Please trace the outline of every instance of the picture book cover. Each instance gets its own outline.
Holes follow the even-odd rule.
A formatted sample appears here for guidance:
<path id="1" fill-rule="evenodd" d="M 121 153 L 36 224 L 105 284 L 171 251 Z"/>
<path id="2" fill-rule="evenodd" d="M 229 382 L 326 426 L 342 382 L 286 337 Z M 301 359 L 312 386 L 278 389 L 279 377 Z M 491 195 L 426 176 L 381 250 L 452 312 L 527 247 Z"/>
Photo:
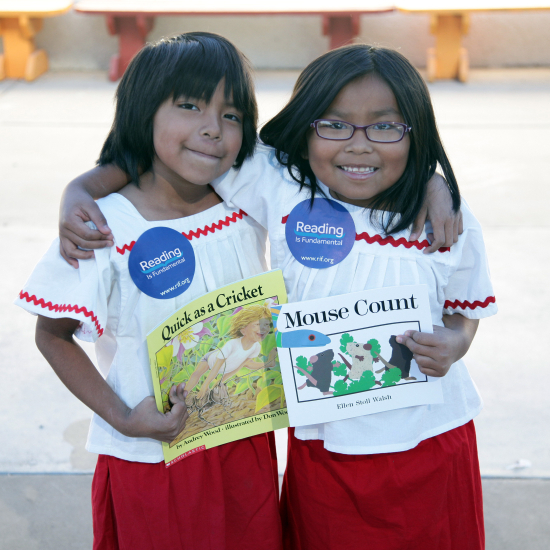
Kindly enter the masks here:
<path id="1" fill-rule="evenodd" d="M 170 408 L 168 393 L 173 385 L 185 382 L 188 395 L 186 399 L 189 415 L 185 428 L 171 444 L 163 443 L 163 451 L 167 467 L 190 455 L 225 443 L 288 426 L 288 418 L 272 319 L 272 308 L 286 303 L 287 295 L 281 270 L 275 270 L 225 286 L 209 293 L 183 307 L 156 327 L 147 337 L 148 348 L 156 402 L 159 411 L 164 412 Z"/>
<path id="2" fill-rule="evenodd" d="M 423 285 L 388 287 L 273 307 L 273 318 L 276 329 L 276 340 L 286 395 L 290 426 L 301 426 L 333 421 L 400 408 L 418 405 L 443 402 L 440 379 L 429 377 L 421 373 L 409 349 L 395 340 L 408 329 L 433 333 L 427 286 Z"/>

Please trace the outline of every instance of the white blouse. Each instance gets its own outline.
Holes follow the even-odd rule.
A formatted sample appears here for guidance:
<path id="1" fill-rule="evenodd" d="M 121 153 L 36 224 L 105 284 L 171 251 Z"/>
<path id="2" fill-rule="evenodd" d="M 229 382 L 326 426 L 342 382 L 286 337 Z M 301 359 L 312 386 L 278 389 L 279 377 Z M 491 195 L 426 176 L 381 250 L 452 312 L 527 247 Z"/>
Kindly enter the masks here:
<path id="1" fill-rule="evenodd" d="M 422 253 L 429 244 L 426 237 L 428 226 L 417 243 L 408 243 L 409 230 L 386 237 L 370 219 L 370 210 L 337 201 L 351 213 L 356 229 L 356 240 L 348 256 L 338 264 L 325 269 L 313 269 L 300 264 L 291 253 L 285 238 L 285 221 L 295 205 L 309 198 L 309 189 L 299 190 L 299 185 L 291 179 L 286 169 L 277 162 L 274 150 L 266 146 L 259 146 L 254 157 L 238 171 L 232 170 L 214 183 L 216 191 L 230 206 L 244 209 L 269 232 L 272 269 L 281 268 L 286 282 L 289 302 L 312 299 L 389 286 L 423 284 L 428 286 L 433 324 L 443 326 L 442 314 L 460 313 L 468 318 L 479 319 L 497 313 L 480 225 L 463 200 L 464 231 L 454 247 L 427 255 Z M 297 428 L 295 434 L 300 439 L 322 439 L 327 450 L 348 454 L 367 454 L 403 451 L 414 447 L 421 441 L 465 424 L 479 413 L 482 407 L 481 399 L 463 361 L 457 361 L 442 380 L 444 404 L 411 407 L 334 422 Z M 321 183 L 320 187 L 330 199 L 328 188 Z"/>
<path id="2" fill-rule="evenodd" d="M 59 252 L 59 240 L 55 241 L 35 268 L 16 301 L 18 305 L 31 313 L 56 318 L 72 318 L 82 322 L 76 334 L 82 340 L 95 342 L 98 363 L 109 385 L 129 407 L 134 407 L 147 396 L 154 395 L 145 336 L 164 319 L 189 302 L 217 288 L 266 271 L 265 256 L 266 231 L 242 210 L 234 210 L 222 203 L 198 214 L 184 218 L 151 222 L 144 219 L 130 202 L 120 194 L 113 194 L 97 202 L 107 220 L 115 238 L 115 246 L 109 249 L 96 250 L 94 259 L 79 262 L 80 267 L 77 271 L 64 261 Z M 168 227 L 182 233 L 189 239 L 194 251 L 196 264 L 194 277 L 189 288 L 177 297 L 169 299 L 155 299 L 141 292 L 131 279 L 128 268 L 129 252 L 140 235 L 152 227 Z M 127 437 L 118 432 L 94 413 L 86 447 L 91 452 L 111 455 L 125 460 L 154 463 L 163 460 L 161 443 L 152 439 Z"/>

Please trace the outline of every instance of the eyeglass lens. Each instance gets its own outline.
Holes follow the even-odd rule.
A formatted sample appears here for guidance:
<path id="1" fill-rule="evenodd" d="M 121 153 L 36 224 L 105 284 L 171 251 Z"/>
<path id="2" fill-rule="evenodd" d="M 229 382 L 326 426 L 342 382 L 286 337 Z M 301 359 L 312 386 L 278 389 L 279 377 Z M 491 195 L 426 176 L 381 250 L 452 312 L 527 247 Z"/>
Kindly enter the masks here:
<path id="1" fill-rule="evenodd" d="M 399 125 L 388 123 L 379 123 L 377 124 L 369 125 L 366 129 L 368 139 L 379 142 L 390 142 L 399 141 L 403 136 L 405 128 Z M 323 138 L 337 140 L 343 140 L 351 138 L 355 128 L 350 124 L 338 121 L 321 120 L 317 122 L 317 133 Z"/>

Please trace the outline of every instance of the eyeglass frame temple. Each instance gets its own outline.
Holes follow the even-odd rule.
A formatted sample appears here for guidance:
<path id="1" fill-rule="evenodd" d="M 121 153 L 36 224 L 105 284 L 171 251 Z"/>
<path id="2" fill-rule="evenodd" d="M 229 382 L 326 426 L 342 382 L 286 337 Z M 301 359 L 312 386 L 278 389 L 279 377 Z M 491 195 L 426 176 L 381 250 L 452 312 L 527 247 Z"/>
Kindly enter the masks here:
<path id="1" fill-rule="evenodd" d="M 373 140 L 368 137 L 366 129 L 371 126 L 382 123 L 384 122 L 380 122 L 371 124 L 365 126 L 361 126 L 355 125 L 346 121 L 329 119 L 317 119 L 311 123 L 310 127 L 315 129 L 316 133 L 321 139 L 325 139 L 333 141 L 345 141 L 351 139 L 354 135 L 356 130 L 361 129 L 365 131 L 365 135 L 368 140 L 377 143 L 396 143 L 400 141 L 404 138 L 405 134 L 412 131 L 412 127 L 404 123 L 390 122 L 386 122 L 390 124 L 394 124 L 399 126 L 404 127 L 403 134 L 399 140 L 389 142 L 385 142 Z M 349 138 L 327 138 L 320 135 L 317 127 L 317 123 L 322 121 L 339 122 L 351 126 L 353 129 L 353 131 Z"/>

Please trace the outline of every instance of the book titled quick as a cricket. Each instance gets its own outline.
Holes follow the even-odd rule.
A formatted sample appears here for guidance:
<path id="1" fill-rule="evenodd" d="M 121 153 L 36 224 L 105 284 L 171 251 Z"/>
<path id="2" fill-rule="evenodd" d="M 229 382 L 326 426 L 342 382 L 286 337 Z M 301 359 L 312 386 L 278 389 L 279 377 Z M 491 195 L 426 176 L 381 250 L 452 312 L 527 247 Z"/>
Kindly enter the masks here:
<path id="1" fill-rule="evenodd" d="M 168 394 L 172 386 L 185 382 L 188 395 L 186 399 L 189 415 L 185 428 L 171 444 L 163 443 L 163 452 L 167 467 L 192 454 L 233 441 L 288 426 L 288 418 L 272 319 L 273 308 L 288 302 L 281 270 L 275 270 L 225 286 L 189 303 L 164 321 L 148 334 L 147 341 L 156 403 L 159 411 L 164 412 L 170 409 Z"/>
<path id="2" fill-rule="evenodd" d="M 401 408 L 443 402 L 441 379 L 428 377 L 420 371 L 411 351 L 404 345 L 397 342 L 396 337 L 409 330 L 433 333 L 432 322 L 427 286 L 423 285 L 389 287 L 288 304 L 275 308 L 276 340 L 284 383 L 291 427 L 328 422 Z"/>

